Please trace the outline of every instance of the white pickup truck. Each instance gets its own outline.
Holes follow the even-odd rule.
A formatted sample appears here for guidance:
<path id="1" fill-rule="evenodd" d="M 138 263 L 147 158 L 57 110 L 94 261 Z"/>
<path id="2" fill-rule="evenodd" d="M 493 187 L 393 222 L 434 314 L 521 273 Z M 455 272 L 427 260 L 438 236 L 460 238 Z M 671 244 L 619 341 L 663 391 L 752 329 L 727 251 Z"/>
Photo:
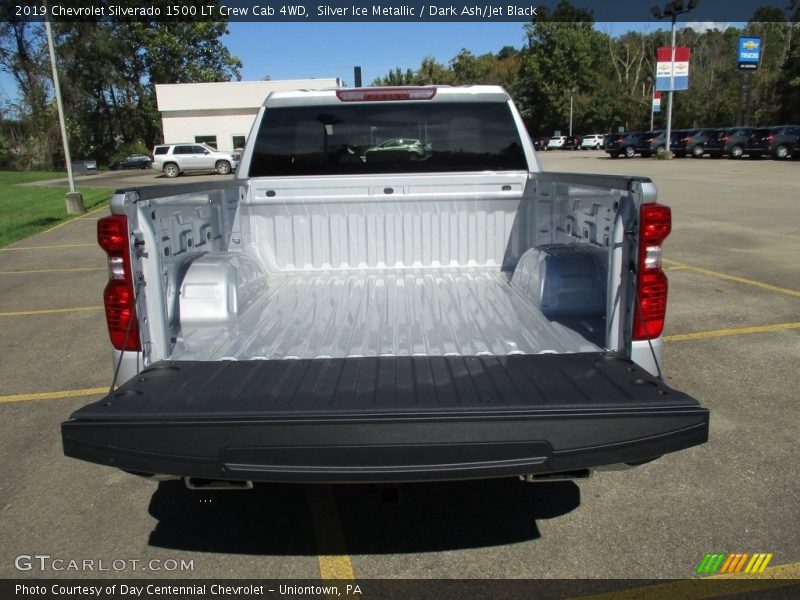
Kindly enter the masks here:
<path id="1" fill-rule="evenodd" d="M 500 87 L 476 86 L 313 90 L 271 93 L 259 112 L 234 180 L 118 190 L 111 200 L 111 215 L 98 221 L 98 241 L 109 256 L 109 281 L 104 294 L 118 387 L 102 400 L 77 410 L 61 427 L 65 455 L 152 477 L 183 477 L 191 487 L 248 486 L 254 481 L 305 482 L 387 482 L 519 476 L 529 479 L 585 477 L 592 469 L 634 465 L 707 441 L 709 413 L 692 398 L 665 385 L 659 370 L 668 283 L 661 268 L 661 246 L 671 227 L 669 207 L 656 203 L 656 187 L 647 178 L 542 172 L 516 106 Z"/>

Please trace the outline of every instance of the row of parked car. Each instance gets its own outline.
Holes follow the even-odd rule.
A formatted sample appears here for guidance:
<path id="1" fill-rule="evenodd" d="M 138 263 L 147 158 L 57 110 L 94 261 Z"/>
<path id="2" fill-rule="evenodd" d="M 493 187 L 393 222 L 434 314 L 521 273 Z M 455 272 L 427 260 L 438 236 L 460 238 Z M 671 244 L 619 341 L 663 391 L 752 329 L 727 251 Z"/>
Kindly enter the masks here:
<path id="1" fill-rule="evenodd" d="M 215 172 L 222 175 L 226 175 L 234 171 L 240 159 L 241 151 L 222 152 L 204 144 L 192 143 L 166 144 L 154 146 L 153 155 L 133 154 L 111 164 L 111 170 L 137 169 L 147 169 L 151 168 L 164 173 L 167 178 L 176 177 L 184 172 L 195 171 Z"/>
<path id="2" fill-rule="evenodd" d="M 736 159 L 746 156 L 753 158 L 767 156 L 780 160 L 792 157 L 800 158 L 800 125 L 782 125 L 780 126 L 685 129 L 671 131 L 670 149 L 677 158 L 689 156 L 700 158 L 707 155 L 717 159 L 724 156 Z M 614 134 L 602 134 L 563 136 L 534 139 L 536 150 L 571 149 L 604 149 L 613 159 L 622 156 L 630 158 L 635 156 L 650 157 L 666 150 L 666 132 L 662 130 L 641 132 L 626 132 Z"/>
<path id="3" fill-rule="evenodd" d="M 754 128 L 748 127 L 688 129 L 672 130 L 669 146 L 675 157 L 688 157 L 701 158 L 707 155 L 714 158 L 726 157 L 737 159 L 747 156 L 751 158 L 770 157 L 777 160 L 782 160 L 793 156 L 800 157 L 800 126 L 789 125 Z M 666 134 L 663 130 L 643 132 L 627 132 L 605 136 L 605 151 L 613 158 L 624 156 L 629 158 L 638 155 L 645 157 L 655 155 L 666 150 Z"/>

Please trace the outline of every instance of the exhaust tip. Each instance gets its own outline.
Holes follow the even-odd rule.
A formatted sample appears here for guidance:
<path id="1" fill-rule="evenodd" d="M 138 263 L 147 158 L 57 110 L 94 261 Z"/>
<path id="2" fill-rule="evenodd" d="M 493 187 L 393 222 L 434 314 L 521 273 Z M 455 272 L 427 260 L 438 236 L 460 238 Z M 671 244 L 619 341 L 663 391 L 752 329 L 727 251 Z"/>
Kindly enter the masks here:
<path id="1" fill-rule="evenodd" d="M 580 469 L 571 471 L 549 473 L 521 475 L 519 476 L 520 480 L 531 483 L 542 482 L 547 482 L 570 481 L 590 478 L 592 474 L 592 470 L 588 469 Z"/>
<path id="2" fill-rule="evenodd" d="M 187 488 L 193 490 L 246 490 L 253 489 L 253 481 L 223 480 L 219 480 L 190 477 L 185 477 L 184 481 Z"/>

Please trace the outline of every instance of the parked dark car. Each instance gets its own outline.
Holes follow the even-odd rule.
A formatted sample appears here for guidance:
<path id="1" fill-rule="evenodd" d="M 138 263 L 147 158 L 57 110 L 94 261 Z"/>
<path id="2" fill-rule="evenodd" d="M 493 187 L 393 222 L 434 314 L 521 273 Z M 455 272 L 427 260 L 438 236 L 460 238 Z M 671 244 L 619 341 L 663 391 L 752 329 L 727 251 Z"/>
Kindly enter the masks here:
<path id="1" fill-rule="evenodd" d="M 641 133 L 635 132 L 626 132 L 609 135 L 605 138 L 605 151 L 609 154 L 611 158 L 616 158 L 621 155 L 627 158 L 632 158 L 636 155 L 637 149 L 640 144 L 640 139 Z"/>
<path id="2" fill-rule="evenodd" d="M 712 129 L 691 129 L 687 130 L 680 130 L 671 132 L 671 139 L 670 148 L 676 157 L 683 157 L 690 155 L 695 158 L 702 158 L 705 152 L 705 144 Z"/>
<path id="3" fill-rule="evenodd" d="M 576 150 L 580 149 L 583 138 L 583 136 L 575 134 L 576 135 L 568 136 L 563 148 L 563 149 L 568 150 Z"/>
<path id="4" fill-rule="evenodd" d="M 549 140 L 549 137 L 536 137 L 533 142 L 535 150 L 540 151 L 546 151 Z"/>
<path id="5" fill-rule="evenodd" d="M 134 154 L 128 156 L 121 160 L 113 163 L 109 166 L 112 170 L 127 169 L 150 169 L 152 161 L 148 155 L 140 154 Z"/>
<path id="6" fill-rule="evenodd" d="M 782 160 L 791 156 L 800 141 L 800 126 L 794 125 L 784 125 L 755 129 L 748 140 L 745 152 L 752 158 L 768 155 L 777 160 Z"/>
<path id="7" fill-rule="evenodd" d="M 741 158 L 747 145 L 748 140 L 754 129 L 749 127 L 734 127 L 732 128 L 722 129 L 711 131 L 705 145 L 705 150 L 707 154 L 713 158 L 718 158 L 725 156 L 736 159 Z"/>
<path id="8" fill-rule="evenodd" d="M 659 130 L 654 130 L 652 131 L 644 132 L 639 137 L 637 148 L 636 148 L 642 157 L 647 158 L 653 155 L 659 154 L 665 150 L 666 140 L 666 132 Z"/>

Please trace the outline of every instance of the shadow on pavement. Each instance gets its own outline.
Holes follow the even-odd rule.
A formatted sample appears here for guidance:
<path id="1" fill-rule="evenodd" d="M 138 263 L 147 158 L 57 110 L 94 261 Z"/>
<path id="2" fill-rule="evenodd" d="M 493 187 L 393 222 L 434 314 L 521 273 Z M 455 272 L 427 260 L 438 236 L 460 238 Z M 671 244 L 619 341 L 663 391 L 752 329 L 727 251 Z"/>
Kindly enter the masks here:
<path id="1" fill-rule="evenodd" d="M 341 485 L 333 488 L 337 514 L 315 515 L 324 522 L 339 520 L 348 554 L 381 554 L 423 552 L 503 545 L 540 538 L 536 520 L 553 518 L 569 513 L 580 505 L 580 489 L 572 482 L 530 484 L 511 479 L 410 485 L 397 486 Z M 151 500 L 148 513 L 159 521 L 148 539 L 151 546 L 174 549 L 242 554 L 285 555 L 317 555 L 328 541 L 316 538 L 305 485 L 262 484 L 249 491 L 194 491 L 186 489 L 181 481 L 161 482 Z"/>

